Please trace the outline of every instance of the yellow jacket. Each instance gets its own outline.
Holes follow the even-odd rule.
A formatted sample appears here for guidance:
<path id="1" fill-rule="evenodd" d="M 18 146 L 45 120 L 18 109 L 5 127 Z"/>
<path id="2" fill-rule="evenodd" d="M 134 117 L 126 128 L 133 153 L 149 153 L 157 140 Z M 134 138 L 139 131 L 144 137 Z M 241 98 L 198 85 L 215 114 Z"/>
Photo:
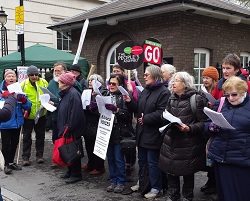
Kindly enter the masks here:
<path id="1" fill-rule="evenodd" d="M 27 79 L 21 82 L 21 87 L 23 91 L 24 92 L 25 92 L 28 98 L 31 102 L 32 104 L 31 109 L 29 113 L 28 119 L 35 119 L 37 111 L 39 110 L 41 103 L 41 102 L 39 99 L 39 95 L 44 94 L 40 87 L 46 88 L 48 87 L 48 83 L 45 79 L 41 78 L 38 79 L 35 83 L 37 89 L 32 85 L 28 77 Z M 47 111 L 43 108 L 40 114 L 40 117 L 45 116 Z"/>

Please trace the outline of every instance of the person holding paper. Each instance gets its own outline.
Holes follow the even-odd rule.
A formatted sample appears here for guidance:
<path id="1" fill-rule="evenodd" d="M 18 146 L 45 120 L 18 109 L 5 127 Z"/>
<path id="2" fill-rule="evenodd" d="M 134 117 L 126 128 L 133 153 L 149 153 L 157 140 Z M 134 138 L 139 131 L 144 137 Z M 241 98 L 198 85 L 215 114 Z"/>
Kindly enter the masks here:
<path id="1" fill-rule="evenodd" d="M 96 175 L 101 174 L 105 172 L 104 161 L 103 159 L 97 156 L 93 153 L 96 137 L 99 120 L 100 114 L 98 111 L 97 105 L 94 92 L 92 90 L 91 101 L 89 105 L 88 105 L 84 111 L 86 118 L 86 132 L 84 133 L 85 145 L 88 157 L 88 161 L 87 164 L 82 166 L 82 169 L 90 171 L 89 175 Z M 98 81 L 102 84 L 99 89 L 100 93 L 104 96 L 105 96 L 109 93 L 107 89 L 105 87 L 103 78 L 99 75 L 98 74 L 94 74 L 89 77 L 88 81 L 89 89 L 93 90 L 92 81 L 94 80 Z"/>
<path id="2" fill-rule="evenodd" d="M 205 123 L 205 133 L 209 136 L 213 135 L 213 139 L 208 149 L 207 157 L 214 161 L 214 166 L 216 178 L 218 196 L 220 201 L 229 201 L 233 200 L 242 201 L 248 201 L 250 196 L 249 185 L 250 187 L 250 131 L 249 127 L 250 123 L 250 98 L 248 92 L 248 86 L 246 82 L 239 77 L 232 76 L 225 81 L 225 82 L 222 86 L 223 93 L 226 98 L 221 110 L 222 114 L 225 118 L 235 129 L 229 129 L 221 128 L 210 122 Z M 216 112 L 220 102 L 219 100 L 214 104 L 213 110 Z"/>
<path id="3" fill-rule="evenodd" d="M 212 93 L 212 96 L 217 100 L 223 96 L 223 92 L 222 87 L 223 83 L 229 78 L 233 76 L 237 76 L 247 82 L 248 88 L 248 93 L 250 93 L 250 83 L 247 79 L 247 76 L 245 76 L 245 70 L 241 68 L 241 62 L 239 57 L 235 54 L 228 54 L 222 61 L 222 66 L 223 78 L 220 79 L 217 84 L 215 88 Z"/>
<path id="4" fill-rule="evenodd" d="M 24 114 L 23 110 L 29 110 L 31 107 L 31 102 L 27 99 L 25 95 L 21 94 L 17 94 L 19 95 L 15 95 L 18 99 L 15 105 L 15 109 L 12 115 L 10 120 L 6 122 L 1 122 L 0 125 L 2 144 L 2 152 L 5 160 L 5 164 L 4 173 L 8 174 L 12 173 L 12 170 L 21 170 L 22 168 L 18 164 L 14 163 L 14 160 L 17 146 L 19 142 L 19 137 L 22 124 L 23 126 L 24 120 Z M 8 89 L 7 87 L 11 84 L 16 83 L 17 79 L 15 72 L 11 70 L 9 70 L 5 72 L 4 79 L 0 87 L 1 92 L 2 90 L 2 96 L 1 94 L 0 99 L 1 101 L 5 101 L 6 92 L 8 95 Z"/>
<path id="5" fill-rule="evenodd" d="M 107 153 L 108 162 L 110 177 L 110 184 L 107 188 L 107 192 L 122 193 L 125 187 L 126 181 L 125 161 L 123 151 L 122 153 L 120 142 L 123 137 L 133 137 L 132 118 L 132 114 L 127 108 L 124 101 L 121 93 L 118 88 L 118 86 L 126 87 L 125 80 L 125 76 L 118 74 L 111 74 L 108 84 L 109 84 L 109 88 L 112 104 L 105 104 L 105 109 L 112 111 L 115 116 Z"/>
<path id="6" fill-rule="evenodd" d="M 180 176 L 183 176 L 183 185 L 182 192 L 184 199 L 189 201 L 193 200 L 194 180 L 194 173 L 195 173 L 203 169 L 205 165 L 205 140 L 202 134 L 204 126 L 204 122 L 207 118 L 202 109 L 207 105 L 207 101 L 206 97 L 195 89 L 194 82 L 194 78 L 186 72 L 177 72 L 172 77 L 169 84 L 169 89 L 171 93 L 166 109 L 170 113 L 181 120 L 182 123 L 175 124 L 166 131 L 160 153 L 159 166 L 163 172 L 168 173 L 168 183 L 169 197 L 166 201 L 175 201 L 179 200 L 181 196 L 180 191 Z M 190 99 L 195 93 L 196 111 L 197 112 L 193 113 Z"/>
<path id="7" fill-rule="evenodd" d="M 135 101 L 137 101 L 140 93 L 141 93 L 136 87 L 135 81 L 130 80 L 130 84 L 127 78 L 127 70 L 126 70 L 123 68 L 117 63 L 113 65 L 113 71 L 111 71 L 115 74 L 120 74 L 125 76 L 126 89 L 132 96 Z M 125 154 L 126 166 L 126 174 L 128 177 L 131 176 L 132 170 L 134 169 L 134 165 L 136 161 L 136 151 L 135 149 L 134 153 Z M 135 122 L 136 123 L 134 120 L 133 123 Z"/>
<path id="8" fill-rule="evenodd" d="M 212 92 L 214 89 L 217 83 L 219 78 L 219 74 L 216 68 L 212 66 L 207 66 L 202 73 L 203 86 L 201 88 L 203 92 L 212 94 Z M 199 189 L 206 194 L 215 194 L 216 192 L 216 184 L 214 171 L 213 167 L 208 167 L 207 165 L 206 169 L 208 173 L 207 174 L 208 179 L 205 185 L 204 185 Z M 211 105 L 213 105 L 212 102 Z"/>
<path id="9" fill-rule="evenodd" d="M 145 194 L 144 197 L 151 199 L 155 198 L 162 195 L 162 172 L 158 166 L 160 152 L 160 148 L 162 143 L 163 138 L 159 132 L 159 128 L 163 126 L 161 116 L 167 104 L 170 94 L 168 90 L 163 84 L 163 76 L 161 70 L 157 65 L 151 65 L 147 67 L 143 76 L 145 81 L 146 87 L 142 92 L 138 102 L 135 101 L 129 97 L 124 95 L 124 99 L 128 108 L 132 111 L 137 113 L 136 138 L 138 149 L 139 177 L 142 173 L 144 168 L 147 163 L 149 170 L 149 176 L 151 187 L 150 191 Z M 135 191 L 139 189 L 139 181 L 136 185 L 131 187 L 132 190 Z"/>
<path id="10" fill-rule="evenodd" d="M 86 129 L 86 125 L 84 112 L 82 107 L 81 96 L 73 86 L 75 80 L 75 76 L 70 72 L 65 72 L 60 75 L 58 81 L 60 90 L 59 94 L 61 98 L 58 108 L 58 116 L 57 121 L 58 133 L 58 137 L 62 137 L 62 135 L 66 127 L 68 126 L 68 130 L 64 138 L 70 138 L 71 135 L 73 135 L 74 140 L 78 140 L 83 136 Z M 74 183 L 82 180 L 81 165 L 81 157 L 73 163 L 68 167 L 67 173 L 61 175 L 61 178 L 63 178 L 67 184 Z"/>
<path id="11" fill-rule="evenodd" d="M 44 88 L 48 88 L 48 82 L 44 79 L 39 77 L 39 69 L 35 66 L 31 65 L 27 70 L 28 78 L 21 82 L 21 87 L 23 91 L 31 102 L 32 104 L 31 108 L 28 112 L 28 116 L 24 119 L 23 132 L 23 151 L 22 156 L 23 162 L 23 166 L 29 166 L 30 164 L 29 158 L 30 158 L 31 154 L 32 136 L 32 132 L 34 128 L 36 136 L 35 149 L 36 147 L 36 162 L 40 164 L 45 162 L 43 156 L 44 150 L 45 131 L 46 123 L 46 116 L 47 110 L 42 107 L 39 99 L 39 95 L 44 94 L 40 87 Z M 38 117 L 38 121 L 36 124 L 35 121 Z"/>

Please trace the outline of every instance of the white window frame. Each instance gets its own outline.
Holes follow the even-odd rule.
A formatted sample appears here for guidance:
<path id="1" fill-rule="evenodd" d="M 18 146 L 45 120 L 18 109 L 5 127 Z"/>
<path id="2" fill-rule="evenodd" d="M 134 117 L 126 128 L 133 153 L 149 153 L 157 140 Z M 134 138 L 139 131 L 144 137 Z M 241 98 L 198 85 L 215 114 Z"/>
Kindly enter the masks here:
<path id="1" fill-rule="evenodd" d="M 248 64 L 250 60 L 250 53 L 246 52 L 242 52 L 241 51 L 240 56 L 242 64 L 242 67 L 245 68 L 246 68 L 246 62 L 242 62 L 243 61 L 246 59 Z"/>
<path id="2" fill-rule="evenodd" d="M 71 37 L 68 35 L 62 33 L 66 33 L 67 32 L 59 31 L 57 32 L 56 33 L 56 47 L 58 50 L 62 50 L 68 52 L 73 52 L 71 51 L 73 50 L 69 49 L 72 43 Z M 61 38 L 60 38 L 62 42 L 62 49 L 58 49 L 58 40 L 59 38 L 57 36 L 58 32 L 61 36 Z M 67 47 L 68 47 L 67 49 L 63 49 L 63 45 L 66 40 L 67 42 Z M 64 39 L 63 36 L 64 35 L 67 39 Z"/>
<path id="3" fill-rule="evenodd" d="M 202 48 L 195 48 L 194 50 L 194 54 L 198 54 L 198 67 L 194 67 L 194 72 L 197 71 L 198 71 L 198 73 L 197 77 L 194 78 L 199 78 L 195 80 L 195 85 L 198 90 L 199 90 L 203 83 L 201 82 L 202 78 L 202 73 L 205 67 L 209 66 L 210 56 L 210 51 L 208 49 Z M 205 53 L 205 66 L 201 66 L 201 55 L 204 55 Z M 195 73 L 194 74 L 195 76 Z"/>
<path id="4" fill-rule="evenodd" d="M 110 78 L 111 70 L 112 72 L 111 66 L 113 66 L 116 62 L 116 55 L 115 58 L 115 62 L 113 63 L 111 63 L 111 58 L 113 53 L 117 54 L 116 53 L 116 48 L 123 42 L 125 41 L 119 41 L 115 43 L 110 49 L 107 55 L 106 64 L 106 79 L 109 79 Z"/>

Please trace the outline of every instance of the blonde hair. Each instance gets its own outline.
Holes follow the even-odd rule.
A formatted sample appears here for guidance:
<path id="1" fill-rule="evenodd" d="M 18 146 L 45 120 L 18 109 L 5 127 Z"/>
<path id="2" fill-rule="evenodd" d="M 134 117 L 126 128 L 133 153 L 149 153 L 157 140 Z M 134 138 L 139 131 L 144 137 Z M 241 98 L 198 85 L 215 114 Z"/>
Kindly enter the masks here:
<path id="1" fill-rule="evenodd" d="M 245 81 L 240 78 L 236 76 L 233 76 L 231 77 L 225 81 L 225 82 L 222 86 L 223 93 L 225 94 L 226 91 L 232 89 L 236 89 L 237 92 L 242 95 L 242 94 L 246 93 L 248 89 L 248 85 L 247 85 L 246 81 Z"/>

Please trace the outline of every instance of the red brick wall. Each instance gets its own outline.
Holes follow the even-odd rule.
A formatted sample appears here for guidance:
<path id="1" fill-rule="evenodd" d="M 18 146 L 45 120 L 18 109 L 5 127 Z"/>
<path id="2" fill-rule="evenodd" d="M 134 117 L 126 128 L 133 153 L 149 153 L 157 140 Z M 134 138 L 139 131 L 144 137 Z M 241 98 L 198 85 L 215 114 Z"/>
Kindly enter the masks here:
<path id="1" fill-rule="evenodd" d="M 105 62 L 109 48 L 116 42 L 122 40 L 133 40 L 141 44 L 148 38 L 151 37 L 157 38 L 163 45 L 163 57 L 173 57 L 174 61 L 174 66 L 179 70 L 185 70 L 193 74 L 194 58 L 194 48 L 204 48 L 209 49 L 211 53 L 210 58 L 210 65 L 216 65 L 217 62 L 220 62 L 225 55 L 231 52 L 238 54 L 243 51 L 246 52 L 250 52 L 250 25 L 241 24 L 233 25 L 227 21 L 199 15 L 195 14 L 191 15 L 184 12 L 174 12 L 165 14 L 153 16 L 141 19 L 136 19 L 128 21 L 120 22 L 116 26 L 102 25 L 93 27 L 89 27 L 82 50 L 81 56 L 87 58 L 90 64 L 97 65 L 97 73 L 105 77 Z M 76 52 L 81 31 L 80 29 L 76 30 L 72 30 L 72 47 L 73 53 Z M 143 66 L 138 69 L 140 78 L 142 78 Z"/>

